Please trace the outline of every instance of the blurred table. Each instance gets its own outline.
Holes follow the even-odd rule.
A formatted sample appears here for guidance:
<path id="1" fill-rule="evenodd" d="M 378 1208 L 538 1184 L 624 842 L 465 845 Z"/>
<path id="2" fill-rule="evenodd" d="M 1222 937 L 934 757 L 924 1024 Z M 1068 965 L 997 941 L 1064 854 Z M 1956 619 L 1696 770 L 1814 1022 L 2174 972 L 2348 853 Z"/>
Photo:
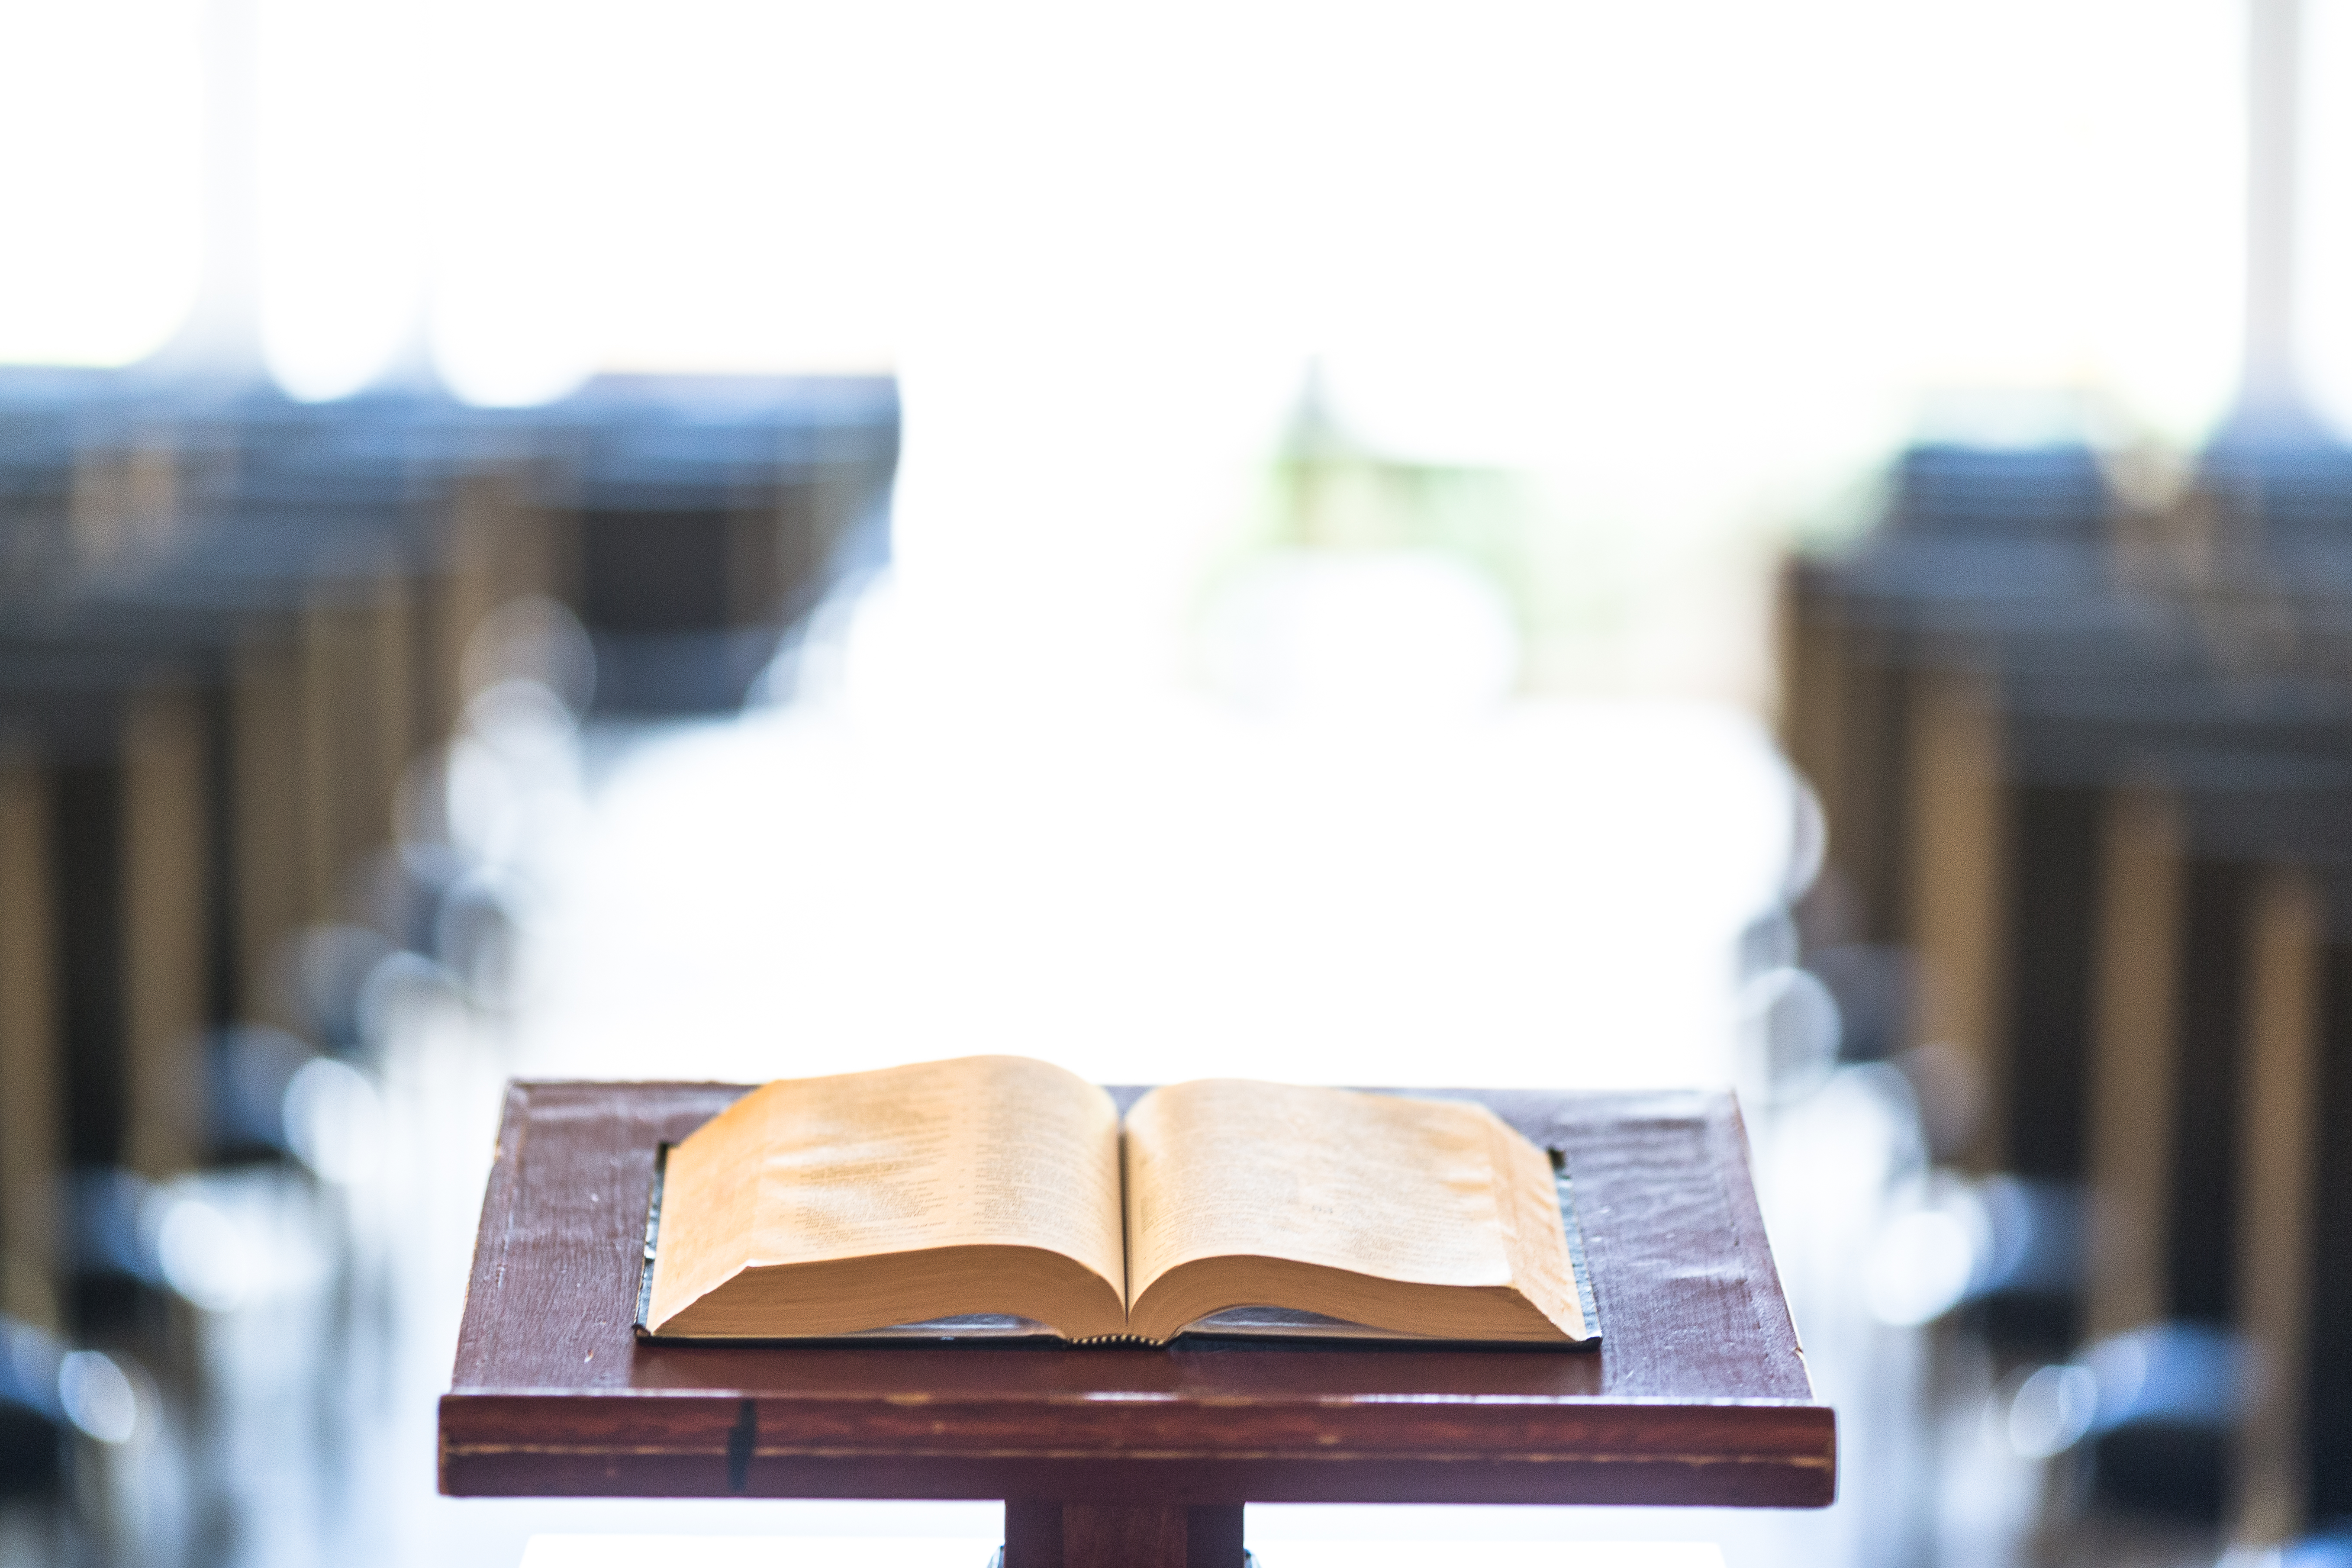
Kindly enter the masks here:
<path id="1" fill-rule="evenodd" d="M 1603 1336 L 1598 1352 L 1429 1351 L 1392 1348 L 1181 1346 L 1166 1350 L 641 1345 L 632 1331 L 655 1148 L 683 1137 L 747 1090 L 733 1085 L 525 1083 L 510 1086 L 482 1219 L 451 1391 L 440 1402 L 440 1489 L 452 1496 L 1004 1498 L 1007 1568 L 1093 1568 L 1093 1564 L 1239 1565 L 1244 1501 L 1587 1503 L 1808 1507 L 1833 1499 L 1834 1416 L 1813 1395 L 1753 1198 L 1738 1113 L 1726 1095 L 1453 1091 L 1488 1105 L 1540 1145 L 1559 1149 L 1576 1189 Z"/>

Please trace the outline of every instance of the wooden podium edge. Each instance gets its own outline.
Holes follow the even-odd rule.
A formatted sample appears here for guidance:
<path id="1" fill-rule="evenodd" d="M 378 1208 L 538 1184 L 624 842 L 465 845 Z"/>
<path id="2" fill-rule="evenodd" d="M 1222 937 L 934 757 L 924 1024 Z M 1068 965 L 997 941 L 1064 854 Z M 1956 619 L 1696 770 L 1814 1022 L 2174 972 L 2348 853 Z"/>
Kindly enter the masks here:
<path id="1" fill-rule="evenodd" d="M 1009 1414 L 995 1401 L 980 1419 L 943 1420 L 970 1412 L 850 1399 L 639 1394 L 603 1401 L 593 1434 L 580 1432 L 576 1401 L 561 1394 L 471 1393 L 442 1397 L 438 1465 L 444 1495 L 997 1499 L 1044 1494 L 1137 1502 L 1383 1502 L 1423 1494 L 1434 1470 L 1444 1475 L 1446 1501 L 1819 1508 L 1835 1500 L 1836 1450 L 1833 1412 L 1824 1405 L 1761 1400 L 1694 1404 L 1561 1401 L 1535 1417 L 1517 1410 L 1505 1430 L 1486 1430 L 1474 1397 L 1445 1407 L 1417 1400 L 1408 1419 L 1393 1405 L 1344 1411 L 1315 1405 L 1234 1413 L 1254 1429 L 1203 1443 L 1195 1420 L 1134 1420 L 1132 1410 L 1063 1397 Z"/>
<path id="2" fill-rule="evenodd" d="M 1448 1501 L 1817 1508 L 1834 1501 L 1838 1465 L 1834 1410 L 1811 1399 L 1591 1397 L 1514 1401 L 1515 1435 L 1413 1423 L 1406 1413 L 1493 1410 L 1476 1396 L 1366 1405 L 1302 1400 L 1290 1412 L 1315 1430 L 1234 1447 L 1228 1430 L 1213 1447 L 1179 1434 L 1095 1431 L 1073 1441 L 1062 1422 L 1076 1408 L 1132 1419 L 1150 1408 L 1063 1397 L 1019 1402 L 1063 1430 L 1055 1436 L 1003 1432 L 974 1444 L 938 1442 L 946 1406 L 761 1391 L 600 1391 L 592 1441 L 548 1442 L 546 1434 L 582 1425 L 578 1392 L 474 1386 L 440 1396 L 436 1463 L 440 1493 L 450 1496 L 782 1497 L 996 1499 L 1035 1494 L 1044 1471 L 1068 1495 L 1155 1502 L 1389 1501 L 1415 1495 L 1435 1470 L 1447 1476 Z M 1679 1091 L 1656 1097 L 1698 1113 L 1741 1251 L 1763 1261 L 1753 1302 L 1763 1339 L 1804 1361 L 1751 1182 L 1727 1179 L 1750 1169 L 1743 1119 L 1729 1094 Z M 467 1302 L 504 1277 L 519 1213 L 531 1090 L 557 1083 L 509 1082 L 467 1282 Z M 1346 1409 L 1376 1415 L 1382 1435 L 1334 1433 L 1332 1416 Z M 648 1080 L 643 1087 L 740 1093 L 746 1085 Z M 471 1311 L 462 1314 L 457 1363 L 467 1363 Z M 891 1415 L 917 1417 L 922 1431 L 898 1429 Z"/>

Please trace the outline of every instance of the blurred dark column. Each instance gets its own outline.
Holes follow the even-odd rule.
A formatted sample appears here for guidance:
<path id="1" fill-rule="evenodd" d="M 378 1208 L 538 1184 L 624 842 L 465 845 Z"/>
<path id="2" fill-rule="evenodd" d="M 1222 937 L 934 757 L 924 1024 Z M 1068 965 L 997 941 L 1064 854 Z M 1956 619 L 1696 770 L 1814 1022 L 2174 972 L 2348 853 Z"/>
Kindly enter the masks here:
<path id="1" fill-rule="evenodd" d="M 2074 1182 L 2084 1175 L 2085 1098 L 2093 1021 L 2094 966 L 2099 942 L 2103 791 L 2081 786 L 2024 784 L 2010 796 L 2010 885 L 2006 1002 L 2008 1047 L 2005 1167 L 2029 1178 Z"/>
<path id="2" fill-rule="evenodd" d="M 570 514 L 533 494 L 528 465 L 517 463 L 499 468 L 474 468 L 454 476 L 446 504 L 427 520 L 419 635 L 421 734 L 443 737 L 457 730 L 469 692 L 466 658 L 472 637 L 497 608 L 518 600 L 537 596 L 573 605 L 579 600 L 578 532 Z"/>
<path id="3" fill-rule="evenodd" d="M 308 918 L 310 903 L 306 875 L 302 728 L 299 668 L 291 648 L 248 635 L 229 651 L 228 737 L 236 904 L 233 911 L 238 985 L 245 1017 L 285 1026 L 299 1022 L 288 1015 L 276 972 L 279 944 Z"/>
<path id="4" fill-rule="evenodd" d="M 2321 957 L 2316 1091 L 2307 1117 L 2315 1137 L 2314 1189 L 2306 1237 L 2312 1285 L 2307 1306 L 2307 1363 L 2302 1406 L 2309 1514 L 2318 1521 L 2352 1519 L 2352 891 L 2337 888 L 2328 942 Z"/>
<path id="5" fill-rule="evenodd" d="M 755 532 L 729 510 L 606 509 L 587 510 L 581 516 L 581 617 L 598 647 L 600 709 L 625 713 L 715 711 L 740 705 L 751 677 L 772 647 L 773 634 L 760 639 L 763 621 L 749 622 L 759 647 L 740 649 L 737 564 L 741 544 Z"/>
<path id="6" fill-rule="evenodd" d="M 2243 1047 L 2236 1313 L 2254 1358 L 2240 1441 L 2235 1529 L 2242 1540 L 2288 1541 L 2303 1531 L 2309 1519 L 2303 1408 L 2307 1394 L 2314 1260 L 2308 1237 L 2317 1184 L 2317 1100 L 2326 909 L 2319 879 L 2303 868 L 2273 868 L 2256 877 L 2251 899 L 2248 963 L 2250 999 Z"/>
<path id="7" fill-rule="evenodd" d="M 212 917 L 208 738 L 204 704 L 195 691 L 171 686 L 138 694 L 128 703 L 122 747 L 122 903 L 125 1128 L 121 1163 L 154 1180 L 193 1168 L 204 1154 L 207 1132 L 200 1040 L 209 1020 Z"/>
<path id="8" fill-rule="evenodd" d="M 104 1168 L 119 1163 L 123 1151 L 128 1088 L 121 982 L 123 945 L 122 769 L 118 759 L 75 761 L 56 769 L 49 805 L 66 1120 L 66 1158 L 70 1168 Z"/>
<path id="9" fill-rule="evenodd" d="M 1840 596 L 1837 575 L 1819 563 L 1795 562 L 1782 581 L 1782 664 L 1787 688 L 1801 697 L 1784 705 L 1781 737 L 1794 764 L 1814 789 L 1832 831 L 1823 896 L 1840 905 L 1820 943 L 1893 943 L 1906 940 L 1909 923 L 1904 845 L 1907 828 L 1908 707 L 1903 700 L 1906 674 L 1895 637 L 1854 615 Z"/>
<path id="10" fill-rule="evenodd" d="M 317 591 L 299 614 L 297 654 L 303 763 L 301 787 L 308 839 L 305 874 L 307 915 L 314 921 L 340 918 L 347 902 L 345 877 L 394 836 L 393 804 L 403 771 L 417 746 L 412 725 L 418 703 L 415 688 L 418 668 L 407 584 L 394 563 L 388 563 Z"/>
<path id="11" fill-rule="evenodd" d="M 0 765 L 0 1312 L 55 1331 L 57 1323 L 58 1205 L 63 1126 L 57 988 L 62 973 L 56 943 L 49 775 L 35 763 L 17 761 Z"/>
<path id="12" fill-rule="evenodd" d="M 2002 917 L 2015 893 L 2000 719 L 1995 687 L 1973 669 L 1928 668 L 1912 674 L 1907 719 L 1908 836 L 1901 847 L 1910 906 L 1906 927 L 1916 952 L 1919 975 L 1916 1039 L 1956 1052 L 1983 1100 L 1999 1107 L 2010 1099 L 2011 1043 L 2000 998 L 2009 986 Z M 1989 1118 L 1969 1148 L 1952 1152 L 1978 1169 L 1996 1168 L 2009 1137 L 1998 1120 Z"/>
<path id="13" fill-rule="evenodd" d="M 2178 803 L 2168 790 L 2140 784 L 2112 790 L 2104 803 L 2101 849 L 2097 1011 L 2088 1085 L 2087 1172 L 2092 1220 L 2084 1308 L 2086 1331 L 2095 1337 L 2118 1334 L 2160 1320 L 2166 1311 L 2174 1061 L 2178 1054 L 2176 1003 L 2184 917 L 2184 829 Z"/>
<path id="14" fill-rule="evenodd" d="M 223 1030 L 241 1018 L 247 996 L 245 977 L 240 970 L 238 852 L 234 720 L 225 658 L 217 647 L 213 653 L 211 677 L 198 695 L 205 766 L 204 791 L 205 940 L 204 966 L 205 1023 L 208 1030 Z"/>
<path id="15" fill-rule="evenodd" d="M 2172 1075 L 2171 1142 L 2166 1279 L 2169 1317 L 2225 1326 L 2233 1321 L 2236 1301 L 2242 1038 L 2247 1009 L 2250 873 L 2242 865 L 2196 858 L 2187 868 L 2179 973 L 2178 1033 Z"/>

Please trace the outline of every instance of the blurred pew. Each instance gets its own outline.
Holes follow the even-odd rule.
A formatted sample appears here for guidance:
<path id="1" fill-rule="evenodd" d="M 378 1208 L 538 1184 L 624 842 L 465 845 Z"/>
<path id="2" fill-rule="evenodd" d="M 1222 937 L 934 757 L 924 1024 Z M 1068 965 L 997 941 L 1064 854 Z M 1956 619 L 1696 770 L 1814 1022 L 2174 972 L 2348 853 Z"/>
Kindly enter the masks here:
<path id="1" fill-rule="evenodd" d="M 2280 1541 L 2350 1506 L 2352 1363 L 2315 1325 L 2348 1320 L 2352 1278 L 2328 1238 L 2352 1234 L 2344 1118 L 2352 991 L 2336 980 L 2338 906 L 2352 858 L 2352 452 L 2330 447 L 2221 444 L 2186 492 L 2163 506 L 2128 505 L 2107 489 L 2089 451 L 1912 452 L 1897 466 L 1883 525 L 1846 555 L 1795 563 L 1784 596 L 1785 738 L 1830 820 L 1829 875 L 1806 921 L 1812 942 L 1897 942 L 1917 958 L 1909 1042 L 1966 1064 L 1979 1113 L 1973 1133 L 1938 1152 L 1969 1170 L 2003 1173 L 2089 1223 L 2053 1226 L 2074 1256 L 2021 1299 L 1980 1300 L 1975 1321 L 2021 1353 L 2060 1357 L 2084 1346 L 2184 1346 L 2182 1364 L 2237 1367 L 2194 1398 L 2096 1435 L 2101 1479 L 2120 1496 L 2227 1508 L 2246 1540 Z"/>
<path id="2" fill-rule="evenodd" d="M 887 380 L 608 377 L 542 409 L 473 410 L 428 391 L 376 391 L 329 405 L 297 405 L 266 387 L 101 371 L 0 371 L 0 1315 L 130 1352 L 181 1398 L 198 1396 L 192 1341 L 139 1206 L 158 1184 L 217 1161 L 289 1158 L 276 1099 L 308 1055 L 364 1050 L 346 1002 L 321 1009 L 303 966 L 435 942 L 436 922 L 414 912 L 446 889 L 386 889 L 417 764 L 462 729 L 472 695 L 519 672 L 492 635 L 516 618 L 583 622 L 604 670 L 541 671 L 572 707 L 649 719 L 737 706 L 783 637 L 844 578 L 883 563 L 898 434 L 897 393 Z"/>

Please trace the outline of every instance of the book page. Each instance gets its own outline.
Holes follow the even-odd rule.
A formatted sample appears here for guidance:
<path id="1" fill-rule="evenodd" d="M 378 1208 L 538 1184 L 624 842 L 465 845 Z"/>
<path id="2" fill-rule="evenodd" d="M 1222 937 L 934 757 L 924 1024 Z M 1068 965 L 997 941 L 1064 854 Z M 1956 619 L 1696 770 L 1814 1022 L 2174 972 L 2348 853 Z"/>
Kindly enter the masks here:
<path id="1" fill-rule="evenodd" d="M 1497 1174 L 1497 1213 L 1516 1288 L 1550 1321 L 1578 1338 L 1596 1331 L 1583 1312 L 1566 1237 L 1556 1177 L 1549 1157 L 1496 1115 L 1487 1115 L 1494 1165 Z"/>
<path id="2" fill-rule="evenodd" d="M 1104 1090 L 1048 1064 L 1015 1057 L 974 1057 L 869 1072 L 772 1082 L 747 1095 L 670 1152 L 649 1326 L 656 1326 L 742 1269 L 953 1247 L 1007 1245 L 1045 1248 L 1076 1259 L 1121 1291 L 1124 1279 L 1118 1113 Z"/>
<path id="3" fill-rule="evenodd" d="M 1129 1305 L 1166 1271 L 1200 1258 L 1253 1254 L 1342 1268 L 1381 1279 L 1444 1286 L 1506 1287 L 1514 1284 L 1513 1259 L 1498 1200 L 1494 1116 L 1481 1107 L 1234 1079 L 1211 1079 L 1158 1089 L 1137 1103 L 1128 1116 L 1126 1147 Z"/>

